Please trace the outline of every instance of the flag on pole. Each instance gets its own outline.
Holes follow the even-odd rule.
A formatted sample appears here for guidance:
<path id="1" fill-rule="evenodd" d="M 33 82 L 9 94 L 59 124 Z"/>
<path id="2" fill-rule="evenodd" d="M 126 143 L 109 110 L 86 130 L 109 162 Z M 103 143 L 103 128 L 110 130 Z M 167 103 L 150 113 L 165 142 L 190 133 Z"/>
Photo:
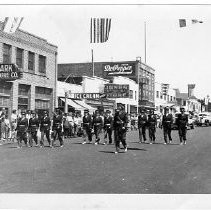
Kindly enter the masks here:
<path id="1" fill-rule="evenodd" d="M 193 24 L 199 23 L 203 23 L 203 21 L 195 19 L 190 20 L 184 19 L 179 19 L 179 25 L 180 27 L 184 27 L 188 26 L 192 23 Z"/>
<path id="2" fill-rule="evenodd" d="M 90 43 L 102 43 L 107 41 L 108 40 L 111 27 L 111 19 L 109 18 L 91 18 L 90 31 Z"/>
<path id="3" fill-rule="evenodd" d="M 3 31 L 7 33 L 15 33 L 18 28 L 19 28 L 22 21 L 23 21 L 23 17 L 6 17 L 4 21 Z"/>

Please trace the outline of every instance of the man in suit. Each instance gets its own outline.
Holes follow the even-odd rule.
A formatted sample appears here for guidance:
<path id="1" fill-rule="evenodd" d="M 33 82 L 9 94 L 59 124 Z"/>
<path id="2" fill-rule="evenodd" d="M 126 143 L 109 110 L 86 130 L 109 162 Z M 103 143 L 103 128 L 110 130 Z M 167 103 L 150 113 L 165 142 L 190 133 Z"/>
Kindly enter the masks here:
<path id="1" fill-rule="evenodd" d="M 156 115 L 154 114 L 154 110 L 150 110 L 150 114 L 149 114 L 147 123 L 148 125 L 149 132 L 149 136 L 150 144 L 151 144 L 155 143 L 155 139 L 156 139 L 155 135 L 156 131 L 157 119 Z"/>
<path id="2" fill-rule="evenodd" d="M 169 143 L 171 143 L 172 141 L 171 133 L 173 120 L 173 117 L 171 113 L 169 113 L 169 107 L 165 107 L 164 112 L 164 114 L 162 118 L 161 128 L 163 128 L 164 140 L 164 144 L 167 144 L 168 143 L 167 140 L 167 135 L 169 139 Z"/>
<path id="3" fill-rule="evenodd" d="M 112 137 L 113 121 L 113 117 L 111 115 L 111 111 L 107 110 L 105 114 L 104 121 L 104 144 L 108 143 L 107 142 L 107 137 L 109 140 L 109 144 L 112 144 Z"/>
<path id="4" fill-rule="evenodd" d="M 181 146 L 182 144 L 185 145 L 187 140 L 186 136 L 187 130 L 188 119 L 188 115 L 186 114 L 185 113 L 185 108 L 183 107 L 181 107 L 180 110 L 181 113 L 179 114 L 176 122 L 178 127 L 180 142 Z"/>
<path id="5" fill-rule="evenodd" d="M 87 109 L 84 110 L 84 115 L 82 120 L 83 124 L 83 136 L 84 142 L 81 144 L 86 144 L 87 142 L 86 143 L 87 137 L 90 144 L 92 141 L 92 126 L 93 122 L 91 121 L 93 121 L 92 117 L 89 113 L 89 110 Z"/>
<path id="6" fill-rule="evenodd" d="M 138 122 L 139 138 L 139 143 L 145 143 L 146 141 L 146 130 L 147 120 L 147 116 L 144 110 L 145 109 L 141 109 L 141 112 L 139 116 L 138 117 Z M 142 142 L 142 138 L 143 136 L 143 140 Z"/>

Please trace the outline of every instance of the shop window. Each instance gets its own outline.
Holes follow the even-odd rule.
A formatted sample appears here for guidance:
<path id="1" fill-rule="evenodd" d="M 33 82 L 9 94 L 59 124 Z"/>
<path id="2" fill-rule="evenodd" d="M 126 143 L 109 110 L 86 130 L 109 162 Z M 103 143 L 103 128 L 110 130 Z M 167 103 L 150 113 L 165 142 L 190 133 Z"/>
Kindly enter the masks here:
<path id="1" fill-rule="evenodd" d="M 11 85 L 10 85 L 6 83 L 2 83 L 4 84 L 0 84 L 0 94 L 10 95 L 11 93 Z"/>
<path id="2" fill-rule="evenodd" d="M 46 73 L 46 57 L 41 55 L 39 55 L 39 72 L 42 73 Z"/>
<path id="3" fill-rule="evenodd" d="M 11 106 L 10 105 L 10 98 L 8 97 L 0 96 L 0 106 L 7 107 Z"/>
<path id="4" fill-rule="evenodd" d="M 35 87 L 35 96 L 38 98 L 50 98 L 51 97 L 52 89 L 48 88 L 40 87 Z"/>
<path id="5" fill-rule="evenodd" d="M 23 98 L 19 97 L 18 100 L 18 109 L 21 110 L 28 110 L 29 106 L 29 102 L 28 98 Z"/>
<path id="6" fill-rule="evenodd" d="M 133 99 L 133 90 L 130 90 L 129 94 L 129 98 L 132 99 Z"/>
<path id="7" fill-rule="evenodd" d="M 23 49 L 19 48 L 17 48 L 16 51 L 16 63 L 19 68 L 23 68 Z"/>
<path id="8" fill-rule="evenodd" d="M 11 62 L 11 45 L 3 44 L 3 63 L 6 64 L 10 64 Z"/>
<path id="9" fill-rule="evenodd" d="M 36 99 L 35 102 L 35 109 L 50 109 L 50 101 L 40 100 L 41 99 Z"/>
<path id="10" fill-rule="evenodd" d="M 30 86 L 22 84 L 19 84 L 18 94 L 22 96 L 28 96 L 29 94 Z"/>
<path id="11" fill-rule="evenodd" d="M 28 54 L 28 69 L 32 71 L 34 71 L 34 68 L 35 64 L 34 66 L 35 62 L 35 54 L 34 53 L 29 51 Z"/>

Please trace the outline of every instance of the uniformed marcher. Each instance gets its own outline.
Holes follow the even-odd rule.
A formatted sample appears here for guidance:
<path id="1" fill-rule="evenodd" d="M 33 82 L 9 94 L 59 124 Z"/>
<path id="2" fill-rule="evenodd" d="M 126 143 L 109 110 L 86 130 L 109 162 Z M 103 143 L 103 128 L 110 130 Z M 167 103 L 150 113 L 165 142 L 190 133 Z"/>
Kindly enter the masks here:
<path id="1" fill-rule="evenodd" d="M 101 116 L 100 115 L 99 111 L 97 110 L 96 109 L 95 114 L 93 117 L 93 126 L 95 138 L 96 139 L 95 141 L 95 145 L 99 144 L 100 138 L 100 134 L 102 130 L 103 126 L 103 121 Z"/>
<path id="2" fill-rule="evenodd" d="M 147 119 L 147 115 L 145 113 L 144 109 L 141 109 L 141 112 L 139 116 L 138 117 L 138 122 L 139 138 L 139 143 L 145 143 L 146 141 L 146 133 Z M 143 141 L 142 139 L 143 136 Z"/>
<path id="3" fill-rule="evenodd" d="M 164 114 L 162 118 L 161 128 L 163 129 L 164 140 L 164 144 L 167 144 L 168 143 L 167 138 L 168 135 L 169 143 L 173 142 L 172 141 L 171 132 L 172 129 L 173 117 L 171 113 L 169 113 L 169 107 L 165 107 L 164 110 Z"/>
<path id="4" fill-rule="evenodd" d="M 57 108 L 53 117 L 53 124 L 52 128 L 53 134 L 53 141 L 52 145 L 53 147 L 57 137 L 57 135 L 60 143 L 60 147 L 63 147 L 63 132 L 62 134 L 63 126 L 63 117 L 60 110 Z"/>
<path id="5" fill-rule="evenodd" d="M 123 107 L 120 106 L 117 110 L 116 108 L 113 124 L 114 132 L 114 138 L 116 150 L 115 153 L 116 155 L 119 151 L 120 149 L 120 143 L 121 141 L 124 148 L 124 151 L 127 152 L 126 134 L 127 130 L 128 118 L 126 113 L 124 112 Z"/>
<path id="6" fill-rule="evenodd" d="M 113 117 L 111 115 L 111 111 L 107 110 L 105 114 L 104 121 L 104 144 L 107 144 L 107 137 L 109 140 L 109 144 L 112 144 L 112 138 L 113 122 Z"/>
<path id="7" fill-rule="evenodd" d="M 27 135 L 28 123 L 28 119 L 26 118 L 26 114 L 23 110 L 21 113 L 21 117 L 18 119 L 17 124 L 17 134 L 18 148 L 22 147 L 22 141 L 24 141 L 26 147 L 27 145 L 28 147 L 27 143 Z"/>
<path id="8" fill-rule="evenodd" d="M 93 121 L 92 117 L 89 113 L 89 110 L 87 109 L 84 110 L 84 115 L 82 120 L 83 130 L 83 136 L 84 142 L 81 144 L 86 144 L 87 142 L 87 137 L 88 139 L 88 143 L 91 143 L 92 141 L 92 127 Z"/>
<path id="9" fill-rule="evenodd" d="M 187 128 L 188 120 L 188 116 L 189 115 L 185 114 L 185 110 L 182 106 L 180 109 L 180 112 L 182 113 L 179 114 L 177 119 L 176 122 L 176 123 L 178 127 L 180 142 L 181 146 L 183 144 L 186 144 L 187 138 L 186 139 Z"/>
<path id="10" fill-rule="evenodd" d="M 44 137 L 45 135 L 48 142 L 50 147 L 52 147 L 52 143 L 50 137 L 50 136 L 51 120 L 49 116 L 48 117 L 48 112 L 46 111 L 44 111 L 44 115 L 45 116 L 41 117 L 40 122 L 40 127 L 41 137 L 40 146 L 43 147 L 44 147 Z"/>
<path id="11" fill-rule="evenodd" d="M 156 139 L 155 135 L 156 131 L 157 119 L 156 115 L 154 114 L 154 110 L 150 110 L 150 114 L 149 114 L 147 123 L 148 125 L 149 132 L 149 136 L 150 144 L 151 144 L 155 143 L 155 139 Z"/>
<path id="12" fill-rule="evenodd" d="M 31 118 L 29 120 L 28 133 L 29 131 L 29 146 L 31 146 L 32 148 L 33 144 L 33 139 L 35 142 L 36 146 L 38 146 L 38 142 L 37 133 L 39 126 L 39 120 L 37 116 L 36 118 L 36 113 L 37 112 L 33 111 L 31 113 Z"/>

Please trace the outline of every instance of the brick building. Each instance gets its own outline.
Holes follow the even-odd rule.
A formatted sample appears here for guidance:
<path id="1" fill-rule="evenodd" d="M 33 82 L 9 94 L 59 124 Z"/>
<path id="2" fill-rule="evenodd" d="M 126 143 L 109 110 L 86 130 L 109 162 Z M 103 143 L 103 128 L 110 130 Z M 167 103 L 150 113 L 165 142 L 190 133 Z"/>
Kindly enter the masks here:
<path id="1" fill-rule="evenodd" d="M 102 77 L 102 78 L 111 80 L 112 83 L 114 76 L 122 76 L 127 77 L 134 80 L 137 84 L 139 80 L 139 107 L 154 107 L 155 91 L 155 70 L 146 64 L 142 63 L 138 60 L 134 61 L 112 62 L 94 62 L 94 75 L 98 77 Z M 58 64 L 58 80 L 61 81 L 65 80 L 70 82 L 76 82 L 82 75 L 91 77 L 93 74 L 92 63 L 68 63 L 66 64 Z"/>
<path id="2" fill-rule="evenodd" d="M 3 23 L 0 23 L 0 64 L 16 64 L 23 73 L 23 77 L 14 81 L 5 81 L 4 79 L 0 79 L 0 109 L 5 108 L 10 115 L 12 109 L 21 110 L 36 110 L 40 112 L 44 110 L 49 110 L 51 114 L 51 112 L 57 104 L 56 95 L 57 69 L 57 46 L 53 45 L 49 43 L 44 39 L 36 36 L 27 32 L 18 29 L 15 33 L 11 34 L 4 33 L 2 30 Z"/>

